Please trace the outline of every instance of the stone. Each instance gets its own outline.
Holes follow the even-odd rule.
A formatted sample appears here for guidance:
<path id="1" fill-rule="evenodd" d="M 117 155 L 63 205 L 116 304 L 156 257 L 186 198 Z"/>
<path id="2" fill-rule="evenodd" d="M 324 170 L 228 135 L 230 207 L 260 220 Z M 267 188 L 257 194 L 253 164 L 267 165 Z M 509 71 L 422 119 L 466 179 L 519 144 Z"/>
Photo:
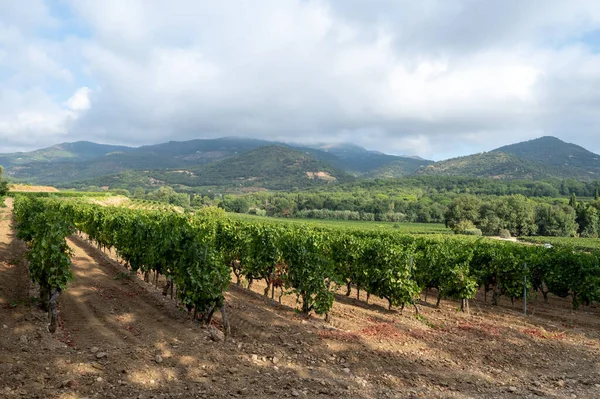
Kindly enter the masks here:
<path id="1" fill-rule="evenodd" d="M 101 364 L 97 362 L 92 362 L 91 365 L 94 368 L 100 370 L 104 370 L 104 366 Z"/>
<path id="2" fill-rule="evenodd" d="M 294 397 L 299 397 L 301 395 L 300 392 L 299 393 L 296 389 L 292 389 L 291 391 L 291 395 Z"/>
<path id="3" fill-rule="evenodd" d="M 19 338 L 20 342 L 23 344 L 27 344 L 28 342 L 28 337 L 25 335 L 21 335 Z"/>
<path id="4" fill-rule="evenodd" d="M 75 380 L 66 380 L 62 382 L 61 387 L 64 388 L 74 388 L 78 386 L 78 382 Z"/>
<path id="5" fill-rule="evenodd" d="M 509 386 L 508 389 L 509 392 L 513 393 L 517 391 L 517 387 L 513 386 Z"/>
<path id="6" fill-rule="evenodd" d="M 344 368 L 343 371 L 344 373 L 348 374 L 352 371 L 348 368 Z"/>
<path id="7" fill-rule="evenodd" d="M 278 364 L 280 361 L 280 359 L 276 356 L 275 355 L 272 359 L 272 363 L 274 364 Z"/>
<path id="8" fill-rule="evenodd" d="M 92 347 L 90 350 L 90 352 L 94 354 L 98 352 L 99 350 L 99 348 L 97 347 Z"/>
<path id="9" fill-rule="evenodd" d="M 159 355 L 157 354 L 155 357 L 155 361 L 157 364 L 161 364 L 163 362 L 163 358 Z"/>
<path id="10" fill-rule="evenodd" d="M 210 339 L 215 342 L 223 342 L 225 339 L 224 333 L 218 329 L 212 326 L 208 326 L 208 331 L 210 335 Z"/>
<path id="11" fill-rule="evenodd" d="M 96 353 L 96 359 L 101 359 L 106 357 L 108 356 L 106 352 L 100 352 Z"/>

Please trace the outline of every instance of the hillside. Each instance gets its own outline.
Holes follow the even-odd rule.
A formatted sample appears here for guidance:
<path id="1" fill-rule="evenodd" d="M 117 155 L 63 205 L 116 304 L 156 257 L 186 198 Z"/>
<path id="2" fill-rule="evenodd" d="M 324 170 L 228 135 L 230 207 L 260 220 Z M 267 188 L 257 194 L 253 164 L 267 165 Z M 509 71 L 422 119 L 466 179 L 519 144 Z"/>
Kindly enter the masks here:
<path id="1" fill-rule="evenodd" d="M 524 160 L 535 162 L 543 165 L 548 168 L 549 172 L 559 177 L 570 177 L 588 179 L 596 179 L 600 178 L 600 155 L 591 152 L 580 146 L 565 142 L 557 138 L 545 136 L 537 139 L 505 146 L 495 150 L 495 152 L 502 152 L 514 155 Z"/>
<path id="2" fill-rule="evenodd" d="M 65 143 L 32 152 L 0 155 L 0 163 L 6 167 L 5 175 L 14 180 L 37 184 L 79 187 L 85 183 L 96 186 L 125 187 L 145 186 L 150 187 L 163 184 L 193 186 L 260 187 L 305 187 L 325 181 L 335 182 L 348 179 L 350 175 L 361 179 L 384 178 L 396 178 L 415 175 L 456 176 L 516 180 L 572 179 L 587 181 L 600 179 L 600 156 L 574 144 L 566 143 L 554 137 L 546 137 L 502 147 L 489 152 L 460 157 L 434 163 L 417 157 L 401 157 L 368 150 L 353 144 L 321 144 L 309 147 L 246 138 L 227 137 L 214 139 L 201 139 L 179 142 L 175 141 L 136 148 L 98 144 L 87 142 Z M 305 167 L 288 168 L 285 163 L 299 161 L 298 153 L 306 157 L 299 163 Z M 326 171 L 312 180 L 302 177 L 306 172 Z M 272 151 L 282 156 L 278 162 L 273 159 Z M 288 158 L 284 151 L 288 154 L 297 154 Z"/>
<path id="3" fill-rule="evenodd" d="M 229 137 L 213 139 L 200 139 L 180 142 L 176 141 L 134 148 L 121 146 L 114 146 L 87 142 L 65 143 L 26 153 L 0 154 L 0 164 L 5 166 L 7 176 L 14 180 L 38 184 L 46 184 L 66 186 L 79 186 L 70 183 L 92 180 L 102 184 L 92 184 L 102 186 L 112 186 L 111 182 L 118 182 L 119 186 L 144 180 L 150 184 L 155 180 L 170 182 L 174 180 L 195 183 L 199 179 L 188 179 L 201 170 L 197 167 L 232 158 L 259 148 L 275 145 L 302 152 L 331 169 L 333 175 L 344 173 L 360 176 L 397 161 L 402 161 L 410 165 L 394 176 L 402 176 L 429 162 L 394 156 L 367 150 L 352 144 L 323 145 L 312 148 L 263 140 Z M 231 164 L 232 170 L 228 171 L 229 165 L 217 165 L 202 172 L 205 180 L 229 186 L 234 182 L 226 177 L 237 175 L 236 164 Z M 167 172 L 168 169 L 187 169 L 192 168 L 191 173 Z M 276 180 L 280 182 L 286 179 L 279 175 Z M 280 169 L 286 174 L 290 169 Z M 259 161 L 258 165 L 269 166 Z M 290 176 L 290 181 L 298 177 Z"/>
<path id="4" fill-rule="evenodd" d="M 22 165 L 34 162 L 41 162 L 46 163 L 51 162 L 72 161 L 76 162 L 89 160 L 116 152 L 129 152 L 134 150 L 134 148 L 123 146 L 119 146 L 100 144 L 84 141 L 69 143 L 62 143 L 49 147 L 29 152 L 21 152 L 6 154 L 0 154 L 0 164 L 8 168 L 18 165 Z"/>
<path id="5" fill-rule="evenodd" d="M 390 155 L 375 151 L 370 151 L 356 145 L 348 144 L 323 144 L 314 147 L 321 153 L 325 153 L 333 155 L 329 159 L 325 159 L 333 165 L 348 172 L 365 178 L 400 177 L 411 174 L 421 167 L 431 164 L 433 162 L 417 157 L 409 157 Z M 314 155 L 323 158 L 319 153 Z"/>
<path id="6" fill-rule="evenodd" d="M 176 169 L 136 171 L 124 171 L 117 174 L 79 181 L 73 184 L 78 187 L 83 187 L 91 185 L 100 187 L 107 186 L 119 188 L 146 187 L 165 185 L 175 186 L 180 188 L 204 186 L 226 186 L 234 188 L 256 188 L 279 189 L 306 188 L 312 186 L 351 181 L 353 177 L 341 170 L 334 168 L 329 164 L 315 158 L 309 153 L 301 152 L 287 147 L 272 145 L 259 147 L 230 158 L 208 164 Z"/>
<path id="7" fill-rule="evenodd" d="M 156 155 L 151 155 L 135 152 L 122 153 L 116 152 L 89 160 L 48 162 L 34 162 L 6 168 L 7 175 L 22 181 L 39 184 L 56 185 L 63 185 L 78 180 L 93 178 L 105 175 L 117 173 L 127 170 L 137 170 L 161 168 L 176 168 L 186 166 L 190 164 L 184 160 L 163 157 Z"/>
<path id="8" fill-rule="evenodd" d="M 423 168 L 433 163 L 432 161 L 410 158 L 402 158 L 404 159 L 395 160 L 384 165 L 374 170 L 365 173 L 363 177 L 368 178 L 396 178 L 408 176 L 415 174 Z"/>
<path id="9" fill-rule="evenodd" d="M 474 177 L 487 177 L 501 179 L 565 179 L 569 178 L 586 181 L 600 179 L 600 156 L 574 144 L 567 143 L 553 137 L 543 137 L 537 139 L 501 147 L 489 152 L 460 157 L 434 163 L 417 171 L 419 175 L 457 176 Z"/>
<path id="10" fill-rule="evenodd" d="M 468 156 L 460 157 L 434 163 L 427 166 L 417 171 L 416 174 L 421 175 L 453 176 L 476 177 L 486 177 L 500 179 L 538 179 L 547 177 L 547 172 L 545 166 L 521 159 L 513 155 L 500 152 L 488 152 Z"/>

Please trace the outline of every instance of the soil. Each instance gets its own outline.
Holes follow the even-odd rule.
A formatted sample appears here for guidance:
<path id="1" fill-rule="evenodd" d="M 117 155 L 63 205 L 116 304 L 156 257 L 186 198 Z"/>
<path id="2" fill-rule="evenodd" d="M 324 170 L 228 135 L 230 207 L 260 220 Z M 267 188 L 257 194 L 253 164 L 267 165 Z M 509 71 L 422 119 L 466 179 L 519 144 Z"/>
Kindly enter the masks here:
<path id="1" fill-rule="evenodd" d="M 567 299 L 551 297 L 548 305 L 540 298 L 529 303 L 530 316 L 522 315 L 522 303 L 503 300 L 498 307 L 485 303 L 482 297 L 471 301 L 470 314 L 461 313 L 457 302 L 443 301 L 439 309 L 434 307 L 435 292 L 419 304 L 420 316 L 411 309 L 387 311 L 386 302 L 372 297 L 368 305 L 363 294 L 358 301 L 354 289 L 348 298 L 340 290 L 328 324 L 321 317 L 306 318 L 294 311 L 296 297 L 286 294 L 281 304 L 263 297 L 264 284 L 254 283 L 252 290 L 232 285 L 225 296 L 233 334 L 223 342 L 213 328 L 205 329 L 177 307 L 173 299 L 161 295 L 162 278 L 157 289 L 137 275 L 130 275 L 111 253 L 100 251 L 78 236 L 70 238 L 75 278 L 60 297 L 60 327 L 54 335 L 47 332 L 48 317 L 34 306 L 35 286 L 28 281 L 24 244 L 16 239 L 10 224 L 11 202 L 7 199 L 7 208 L 0 208 L 0 398 L 286 398 L 599 398 L 600 390 L 600 310 L 589 306 L 573 312 Z M 221 327 L 217 316 L 214 328 Z"/>
<path id="2" fill-rule="evenodd" d="M 60 191 L 56 188 L 51 186 L 40 186 L 20 184 L 14 184 L 10 185 L 10 191 L 15 192 L 58 192 Z"/>

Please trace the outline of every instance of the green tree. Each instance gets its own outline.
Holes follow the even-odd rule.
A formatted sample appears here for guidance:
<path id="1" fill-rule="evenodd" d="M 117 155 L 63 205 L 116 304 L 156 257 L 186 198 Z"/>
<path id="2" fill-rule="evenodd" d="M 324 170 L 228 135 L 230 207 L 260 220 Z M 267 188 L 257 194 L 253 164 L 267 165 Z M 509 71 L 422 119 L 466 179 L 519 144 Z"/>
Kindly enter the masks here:
<path id="1" fill-rule="evenodd" d="M 536 223 L 539 229 L 539 234 L 547 236 L 572 236 L 576 235 L 578 227 L 576 220 L 576 210 L 570 206 L 564 205 L 542 205 L 538 207 L 536 214 Z"/>
<path id="2" fill-rule="evenodd" d="M 575 193 L 572 193 L 569 201 L 569 205 L 574 208 L 576 208 L 577 204 L 577 201 Z"/>
<path id="3" fill-rule="evenodd" d="M 3 174 L 4 176 L 4 169 L 1 165 L 0 167 L 0 198 L 6 196 L 8 193 L 8 182 L 4 179 Z"/>
<path id="4" fill-rule="evenodd" d="M 524 196 L 519 194 L 500 198 L 494 202 L 496 215 L 502 220 L 502 228 L 509 230 L 513 236 L 526 236 L 535 234 L 538 229 L 536 222 L 536 212 L 535 203 Z"/>
<path id="5" fill-rule="evenodd" d="M 477 224 L 479 217 L 481 204 L 481 200 L 475 196 L 471 195 L 463 195 L 454 199 L 450 205 L 445 215 L 445 222 L 447 227 L 453 228 L 461 222 L 469 221 L 474 224 Z"/>
<path id="6" fill-rule="evenodd" d="M 586 207 L 582 207 L 578 212 L 578 217 L 577 219 L 582 237 L 597 238 L 598 236 L 598 230 L 600 222 L 600 218 L 598 210 L 594 207 L 589 205 Z"/>
<path id="7" fill-rule="evenodd" d="M 134 192 L 133 197 L 137 199 L 144 199 L 145 195 L 145 190 L 141 187 L 137 187 Z"/>

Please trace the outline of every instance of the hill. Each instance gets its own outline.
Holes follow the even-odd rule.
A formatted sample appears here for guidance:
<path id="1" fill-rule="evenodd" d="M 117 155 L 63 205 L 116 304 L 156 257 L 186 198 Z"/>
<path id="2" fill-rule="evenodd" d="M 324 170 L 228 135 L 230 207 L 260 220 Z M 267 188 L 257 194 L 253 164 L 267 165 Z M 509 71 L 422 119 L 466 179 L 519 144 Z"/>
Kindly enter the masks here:
<path id="1" fill-rule="evenodd" d="M 557 138 L 546 136 L 537 139 L 501 147 L 495 150 L 495 152 L 502 152 L 514 155 L 524 160 L 530 161 L 541 164 L 548 168 L 549 172 L 559 177 L 569 178 L 570 177 L 582 179 L 596 179 L 600 178 L 600 155 L 591 152 L 580 146 L 571 143 L 567 143 Z"/>
<path id="2" fill-rule="evenodd" d="M 71 182 L 108 177 L 101 180 L 106 183 L 114 180 L 115 175 L 121 174 L 120 184 L 123 180 L 139 180 L 151 172 L 157 175 L 168 173 L 168 169 L 181 169 L 192 168 L 229 159 L 259 148 L 275 145 L 304 153 L 334 169 L 338 175 L 341 171 L 358 176 L 399 160 L 403 160 L 416 166 L 407 169 L 409 174 L 424 162 L 375 152 L 351 144 L 325 145 L 312 148 L 261 140 L 230 137 L 212 139 L 201 139 L 179 142 L 175 141 L 136 148 L 98 144 L 87 142 L 66 143 L 27 153 L 3 154 L 0 158 L 0 164 L 6 165 L 6 175 L 16 180 L 30 183 L 68 186 Z M 218 181 L 222 184 L 232 184 L 224 177 L 236 171 L 224 172 L 229 166 L 222 165 L 202 173 L 218 173 L 210 181 Z M 395 176 L 405 175 L 405 171 Z"/>
<path id="3" fill-rule="evenodd" d="M 413 173 L 421 167 L 431 164 L 433 162 L 417 157 L 410 157 L 390 155 L 375 151 L 370 151 L 356 145 L 343 143 L 341 144 L 322 144 L 314 147 L 321 153 L 325 152 L 334 156 L 328 159 L 324 159 L 319 153 L 315 155 L 329 162 L 336 167 L 355 175 L 367 178 L 378 177 L 402 177 Z"/>
<path id="4" fill-rule="evenodd" d="M 478 177 L 486 177 L 500 179 L 538 179 L 547 177 L 547 173 L 546 169 L 543 165 L 533 162 L 524 160 L 514 155 L 501 152 L 488 152 L 450 159 L 431 164 L 417 171 L 416 174 L 420 175 L 449 176 Z"/>
<path id="5" fill-rule="evenodd" d="M 129 152 L 134 150 L 134 148 L 123 146 L 100 144 L 84 141 L 69 143 L 63 143 L 30 152 L 21 152 L 6 154 L 0 154 L 0 164 L 8 168 L 17 165 L 22 165 L 34 162 L 41 162 L 46 163 L 50 162 L 73 161 L 75 162 L 88 160 L 116 152 Z"/>
<path id="6" fill-rule="evenodd" d="M 415 174 L 423 168 L 434 163 L 431 161 L 413 158 L 401 158 L 403 159 L 394 160 L 375 169 L 364 174 L 363 177 L 368 178 L 396 178 L 408 176 Z"/>
<path id="7" fill-rule="evenodd" d="M 574 144 L 564 142 L 554 137 L 544 137 L 502 147 L 489 152 L 460 157 L 434 163 L 418 170 L 416 174 L 425 175 L 480 177 L 487 177 L 501 179 L 574 179 L 587 181 L 600 179 L 600 156 Z"/>
<path id="8" fill-rule="evenodd" d="M 309 188 L 308 187 L 354 180 L 352 176 L 314 157 L 309 153 L 300 151 L 287 147 L 272 145 L 256 148 L 233 157 L 207 164 L 177 169 L 134 171 L 124 171 L 117 174 L 79 181 L 72 184 L 78 187 L 90 186 L 124 188 L 140 187 L 149 188 L 153 186 L 169 185 L 181 188 L 205 186 L 225 186 L 233 188 L 278 189 Z"/>

